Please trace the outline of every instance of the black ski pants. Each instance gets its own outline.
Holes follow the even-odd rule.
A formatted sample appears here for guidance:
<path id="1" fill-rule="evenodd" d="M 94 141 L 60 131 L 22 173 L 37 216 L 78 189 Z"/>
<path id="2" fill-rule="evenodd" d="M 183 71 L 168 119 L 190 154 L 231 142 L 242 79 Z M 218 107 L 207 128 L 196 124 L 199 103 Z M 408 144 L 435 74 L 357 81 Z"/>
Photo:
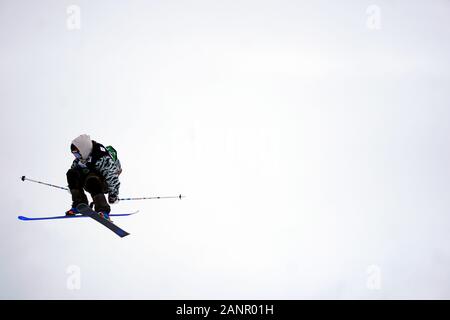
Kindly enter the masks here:
<path id="1" fill-rule="evenodd" d="M 101 211 L 110 212 L 110 207 L 105 197 L 104 193 L 107 193 L 107 186 L 104 180 L 100 175 L 85 168 L 76 168 L 67 170 L 67 180 L 72 197 L 72 208 L 82 203 L 89 204 L 87 197 L 84 191 L 85 190 L 90 193 L 94 203 L 94 210 L 98 212 Z"/>

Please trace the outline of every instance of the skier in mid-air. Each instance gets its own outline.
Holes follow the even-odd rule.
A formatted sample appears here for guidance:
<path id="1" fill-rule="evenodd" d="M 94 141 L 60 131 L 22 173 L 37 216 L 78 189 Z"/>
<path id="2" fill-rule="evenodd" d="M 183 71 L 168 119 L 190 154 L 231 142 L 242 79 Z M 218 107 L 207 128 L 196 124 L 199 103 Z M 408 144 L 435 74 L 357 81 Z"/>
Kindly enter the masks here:
<path id="1" fill-rule="evenodd" d="M 109 215 L 111 209 L 109 205 L 118 201 L 120 183 L 119 176 L 121 172 L 120 162 L 112 156 L 108 149 L 101 144 L 93 140 L 87 134 L 82 134 L 73 140 L 71 146 L 71 152 L 76 157 L 67 173 L 67 180 L 70 192 L 72 196 L 72 208 L 66 212 L 66 215 L 75 215 L 80 212 L 75 208 L 82 203 L 89 204 L 84 190 L 88 191 L 92 197 L 94 205 L 94 210 L 105 219 L 110 220 Z M 108 202 L 104 195 L 108 192 Z"/>

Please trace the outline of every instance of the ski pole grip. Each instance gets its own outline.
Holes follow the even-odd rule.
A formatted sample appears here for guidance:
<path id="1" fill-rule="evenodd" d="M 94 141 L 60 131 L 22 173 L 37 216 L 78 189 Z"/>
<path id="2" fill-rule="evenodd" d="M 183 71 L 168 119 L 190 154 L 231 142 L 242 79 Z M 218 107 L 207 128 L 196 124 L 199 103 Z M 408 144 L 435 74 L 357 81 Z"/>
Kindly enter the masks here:
<path id="1" fill-rule="evenodd" d="M 22 176 L 21 179 L 23 181 L 25 181 L 26 177 L 24 176 Z"/>

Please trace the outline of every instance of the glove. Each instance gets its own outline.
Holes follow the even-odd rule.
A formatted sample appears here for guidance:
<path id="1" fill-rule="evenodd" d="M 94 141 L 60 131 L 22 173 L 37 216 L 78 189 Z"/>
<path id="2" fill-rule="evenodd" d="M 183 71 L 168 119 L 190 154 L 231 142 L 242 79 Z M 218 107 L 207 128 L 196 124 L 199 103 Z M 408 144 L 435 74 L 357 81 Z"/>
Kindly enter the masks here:
<path id="1" fill-rule="evenodd" d="M 108 196 L 108 200 L 109 204 L 114 204 L 118 202 L 119 201 L 118 196 L 112 195 L 109 194 Z"/>

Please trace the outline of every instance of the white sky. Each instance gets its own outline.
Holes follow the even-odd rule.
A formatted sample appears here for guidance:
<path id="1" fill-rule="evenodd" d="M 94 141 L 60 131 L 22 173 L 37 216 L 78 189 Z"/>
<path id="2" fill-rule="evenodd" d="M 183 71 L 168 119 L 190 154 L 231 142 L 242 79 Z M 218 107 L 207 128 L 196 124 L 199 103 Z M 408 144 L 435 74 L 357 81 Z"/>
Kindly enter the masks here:
<path id="1" fill-rule="evenodd" d="M 450 298 L 449 142 L 450 90 L 450 2 L 442 0 L 428 1 L 258 1 L 1 1 L 0 6 L 0 101 L 2 149 L 0 190 L 3 198 L 0 243 L 0 299 L 275 299 L 328 298 L 347 299 Z M 163 200 L 120 203 L 112 208 L 117 213 L 140 209 L 139 215 L 114 220 L 132 235 L 121 239 L 90 219 L 32 222 L 17 221 L 17 215 L 37 216 L 60 215 L 71 206 L 69 193 L 20 180 L 20 175 L 65 186 L 65 174 L 71 162 L 70 141 L 81 133 L 89 133 L 94 140 L 117 147 L 123 167 L 121 197 L 186 194 L 183 200 Z M 81 30 L 67 29 L 67 9 L 71 4 L 81 8 Z M 372 4 L 381 11 L 378 31 L 368 27 Z M 80 288 L 72 291 L 69 287 L 71 265 L 79 270 Z"/>

